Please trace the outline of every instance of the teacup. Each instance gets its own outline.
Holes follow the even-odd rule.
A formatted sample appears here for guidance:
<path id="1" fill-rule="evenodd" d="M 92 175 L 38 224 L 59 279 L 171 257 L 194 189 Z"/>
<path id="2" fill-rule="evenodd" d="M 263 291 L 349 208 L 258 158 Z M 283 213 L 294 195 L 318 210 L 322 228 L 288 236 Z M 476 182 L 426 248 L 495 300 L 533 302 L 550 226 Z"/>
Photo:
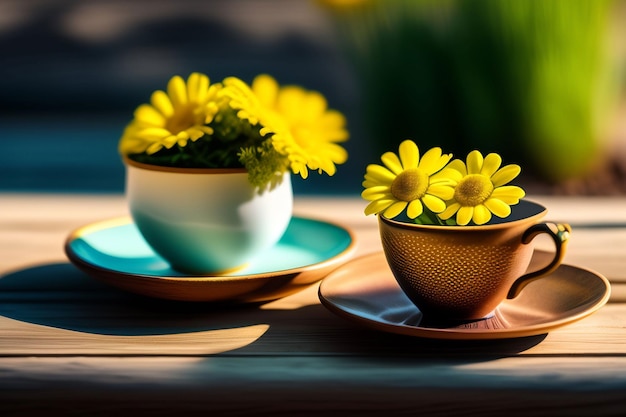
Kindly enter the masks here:
<path id="1" fill-rule="evenodd" d="M 477 226 L 453 226 L 419 225 L 408 219 L 394 220 L 379 215 L 379 226 L 384 252 L 393 275 L 404 292 L 426 317 L 447 320 L 470 320 L 488 317 L 504 299 L 516 297 L 528 283 L 547 275 L 559 266 L 564 256 L 571 229 L 568 224 L 539 222 L 547 213 L 546 207 L 523 199 L 518 205 L 513 206 L 511 215 L 505 219 L 494 219 L 488 224 Z M 551 237 L 555 245 L 555 251 L 550 262 L 539 270 L 527 272 L 533 253 L 533 239 L 540 234 L 545 234 Z"/>
<path id="2" fill-rule="evenodd" d="M 241 269 L 259 257 L 278 242 L 288 227 L 292 215 L 293 197 L 290 177 L 287 172 L 276 185 L 260 191 L 249 183 L 247 171 L 240 169 L 209 169 L 175 168 L 148 165 L 126 160 L 126 193 L 131 215 L 139 231 L 149 245 L 176 270 L 193 275 L 222 275 Z"/>

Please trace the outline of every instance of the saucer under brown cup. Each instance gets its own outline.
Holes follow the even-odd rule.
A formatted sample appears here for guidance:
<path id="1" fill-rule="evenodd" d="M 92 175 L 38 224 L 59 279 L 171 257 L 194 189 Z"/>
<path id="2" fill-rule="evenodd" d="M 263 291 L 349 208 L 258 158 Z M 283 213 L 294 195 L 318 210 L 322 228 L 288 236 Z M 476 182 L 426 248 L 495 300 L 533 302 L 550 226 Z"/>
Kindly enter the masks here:
<path id="1" fill-rule="evenodd" d="M 564 256 L 571 229 L 568 224 L 561 223 L 539 222 L 547 213 L 546 208 L 534 202 L 523 200 L 512 208 L 512 214 L 505 219 L 495 219 L 488 224 L 477 226 L 453 226 L 419 225 L 408 219 L 389 219 L 379 214 L 379 228 L 385 255 L 391 270 L 402 290 L 424 315 L 453 320 L 473 320 L 488 316 L 506 298 L 515 298 L 527 284 L 552 272 L 559 266 Z M 535 271 L 527 272 L 533 252 L 533 239 L 540 234 L 546 234 L 551 237 L 555 244 L 554 256 L 549 264 Z"/>

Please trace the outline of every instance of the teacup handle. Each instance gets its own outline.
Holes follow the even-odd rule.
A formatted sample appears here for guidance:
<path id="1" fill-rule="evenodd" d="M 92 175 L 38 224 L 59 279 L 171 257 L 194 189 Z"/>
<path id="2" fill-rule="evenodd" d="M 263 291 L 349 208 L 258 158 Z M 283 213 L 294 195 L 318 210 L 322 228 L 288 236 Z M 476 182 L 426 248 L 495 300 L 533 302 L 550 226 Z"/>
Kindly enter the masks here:
<path id="1" fill-rule="evenodd" d="M 528 244 L 538 235 L 542 233 L 548 234 L 554 241 L 556 249 L 553 259 L 548 265 L 538 270 L 526 274 L 517 279 L 512 285 L 506 298 L 510 299 L 515 298 L 527 284 L 541 277 L 554 271 L 561 263 L 565 254 L 565 248 L 571 233 L 571 228 L 569 224 L 561 223 L 538 223 L 528 228 L 523 234 L 522 239 L 522 244 Z"/>

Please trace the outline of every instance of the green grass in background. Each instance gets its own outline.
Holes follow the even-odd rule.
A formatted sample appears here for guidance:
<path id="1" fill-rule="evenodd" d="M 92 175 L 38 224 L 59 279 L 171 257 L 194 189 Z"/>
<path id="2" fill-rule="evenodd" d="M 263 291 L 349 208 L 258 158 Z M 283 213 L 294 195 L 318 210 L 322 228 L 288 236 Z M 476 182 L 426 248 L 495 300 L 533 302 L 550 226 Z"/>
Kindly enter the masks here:
<path id="1" fill-rule="evenodd" d="M 611 54 L 608 38 L 614 1 L 610 0 L 370 0 L 367 7 L 358 7 L 335 14 L 338 29 L 346 51 L 354 63 L 362 88 L 367 129 L 379 152 L 394 150 L 403 139 L 413 138 L 423 150 L 437 145 L 460 156 L 474 149 L 499 152 L 508 162 L 518 162 L 528 171 L 547 181 L 557 182 L 586 175 L 602 159 L 605 148 L 605 129 L 614 109 L 619 90 L 617 68 Z"/>

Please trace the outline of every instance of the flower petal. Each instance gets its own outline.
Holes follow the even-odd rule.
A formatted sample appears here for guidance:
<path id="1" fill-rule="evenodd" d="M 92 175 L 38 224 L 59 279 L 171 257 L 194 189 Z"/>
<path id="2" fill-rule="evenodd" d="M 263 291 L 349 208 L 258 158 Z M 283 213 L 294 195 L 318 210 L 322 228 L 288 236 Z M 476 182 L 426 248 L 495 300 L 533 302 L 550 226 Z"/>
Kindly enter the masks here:
<path id="1" fill-rule="evenodd" d="M 138 107 L 135 111 L 134 115 L 137 121 L 142 124 L 155 127 L 164 127 L 166 123 L 164 116 L 156 109 L 152 106 L 147 104 L 143 104 Z"/>
<path id="2" fill-rule="evenodd" d="M 341 146 L 337 144 L 333 143 L 324 143 L 324 154 L 330 162 L 338 164 L 342 164 L 346 162 L 348 158 L 348 152 Z"/>
<path id="3" fill-rule="evenodd" d="M 149 155 L 151 155 L 157 152 L 163 148 L 163 145 L 160 143 L 153 143 L 146 149 L 146 153 Z"/>
<path id="4" fill-rule="evenodd" d="M 407 209 L 407 216 L 412 219 L 414 219 L 423 213 L 423 206 L 421 201 L 419 200 L 413 200 L 408 204 Z"/>
<path id="5" fill-rule="evenodd" d="M 495 189 L 491 194 L 491 198 L 496 198 L 501 200 L 505 203 L 510 205 L 513 204 L 517 204 L 521 198 L 525 196 L 524 190 L 519 187 L 515 186 L 502 186 Z"/>
<path id="6" fill-rule="evenodd" d="M 202 102 L 206 99 L 209 87 L 209 79 L 206 75 L 199 73 L 195 72 L 190 75 L 187 82 L 187 93 L 189 102 L 195 103 Z"/>
<path id="7" fill-rule="evenodd" d="M 467 168 L 464 162 L 459 159 L 455 159 L 449 163 L 441 173 L 441 174 L 446 173 L 445 175 L 449 176 L 450 178 L 454 178 L 458 180 L 467 175 Z M 455 174 L 447 172 L 449 170 L 453 170 L 458 172 L 461 176 L 456 176 Z"/>
<path id="8" fill-rule="evenodd" d="M 511 210 L 510 206 L 501 200 L 496 198 L 489 198 L 484 204 L 493 214 L 501 218 L 506 218 L 511 214 Z"/>
<path id="9" fill-rule="evenodd" d="M 443 200 L 451 200 L 454 195 L 454 189 L 452 186 L 435 184 L 437 185 L 432 185 L 428 187 L 427 193 Z"/>
<path id="10" fill-rule="evenodd" d="M 376 214 L 384 210 L 392 204 L 393 204 L 394 200 L 377 200 L 370 202 L 366 207 L 364 211 L 366 215 Z"/>
<path id="11" fill-rule="evenodd" d="M 385 193 L 390 191 L 390 187 L 386 185 L 376 185 L 371 187 L 367 187 L 367 189 L 363 191 L 363 194 L 368 193 Z"/>
<path id="12" fill-rule="evenodd" d="M 452 217 L 460 208 L 461 207 L 459 203 L 453 202 L 455 203 L 450 204 L 444 211 L 438 214 L 438 215 L 441 219 L 446 220 Z"/>
<path id="13" fill-rule="evenodd" d="M 436 147 L 427 151 L 422 157 L 419 163 L 419 167 L 425 171 L 428 175 L 432 175 L 441 170 L 449 161 L 451 157 L 451 154 L 446 155 L 442 155 L 442 151 L 441 148 Z"/>
<path id="14" fill-rule="evenodd" d="M 395 174 L 398 175 L 403 171 L 402 163 L 396 154 L 392 152 L 387 152 L 382 155 L 381 159 L 387 168 Z"/>
<path id="15" fill-rule="evenodd" d="M 389 187 L 385 186 L 375 186 L 365 189 L 361 194 L 362 198 L 369 200 L 375 200 L 384 198 L 389 199 L 393 197 L 390 193 Z"/>
<path id="16" fill-rule="evenodd" d="M 187 96 L 190 102 L 195 102 L 197 99 L 198 93 L 197 95 L 200 79 L 200 73 L 192 73 L 187 80 Z"/>
<path id="17" fill-rule="evenodd" d="M 167 91 L 173 106 L 175 108 L 182 106 L 186 104 L 188 99 L 187 96 L 187 92 L 185 82 L 180 76 L 173 76 L 168 83 L 167 87 Z"/>
<path id="18" fill-rule="evenodd" d="M 473 220 L 477 225 L 481 225 L 486 223 L 490 220 L 492 216 L 491 213 L 485 205 L 481 204 L 474 207 L 474 210 L 472 218 Z"/>
<path id="19" fill-rule="evenodd" d="M 467 225 L 471 220 L 473 216 L 474 211 L 474 207 L 470 206 L 463 206 L 459 208 L 459 209 L 456 216 L 456 220 L 458 225 Z"/>
<path id="20" fill-rule="evenodd" d="M 156 90 L 151 96 L 151 104 L 160 112 L 161 112 L 164 117 L 168 118 L 173 115 L 174 111 L 172 104 L 169 97 L 165 92 L 161 90 Z"/>
<path id="21" fill-rule="evenodd" d="M 417 168 L 419 161 L 419 150 L 417 146 L 413 141 L 409 140 L 405 140 L 400 144 L 399 149 L 399 155 L 402 165 L 404 169 Z"/>
<path id="22" fill-rule="evenodd" d="M 189 129 L 188 128 L 189 138 L 193 141 L 195 141 L 205 135 L 205 132 L 199 128 L 193 127 Z"/>
<path id="23" fill-rule="evenodd" d="M 404 201 L 396 201 L 384 211 L 383 215 L 388 218 L 391 219 L 397 216 L 403 212 L 406 207 L 407 207 L 408 203 Z"/>
<path id="24" fill-rule="evenodd" d="M 173 135 L 169 135 L 161 140 L 162 144 L 168 149 L 170 149 L 176 144 L 178 140 L 177 136 Z"/>
<path id="25" fill-rule="evenodd" d="M 483 164 L 483 156 L 479 151 L 475 150 L 469 153 L 467 157 L 467 174 L 480 174 Z"/>
<path id="26" fill-rule="evenodd" d="M 143 129 L 137 132 L 137 136 L 147 140 L 153 141 L 159 139 L 163 139 L 169 136 L 171 133 L 166 129 L 158 127 L 148 127 L 150 128 Z"/>
<path id="27" fill-rule="evenodd" d="M 490 177 L 497 171 L 500 166 L 502 162 L 502 158 L 498 154 L 494 153 L 489 153 L 484 159 L 482 168 L 480 172 L 483 175 Z"/>
<path id="28" fill-rule="evenodd" d="M 307 165 L 301 162 L 297 161 L 293 162 L 292 162 L 290 166 L 294 174 L 299 174 L 303 180 L 308 178 L 308 172 Z"/>
<path id="29" fill-rule="evenodd" d="M 518 176 L 521 171 L 521 166 L 514 164 L 504 166 L 492 175 L 491 179 L 495 187 L 499 187 L 508 183 L 516 177 Z"/>
<path id="30" fill-rule="evenodd" d="M 377 181 L 375 181 L 366 177 L 364 181 L 362 183 L 363 188 L 369 188 L 371 187 L 380 185 L 381 184 Z"/>
<path id="31" fill-rule="evenodd" d="M 376 180 L 384 184 L 389 184 L 395 179 L 396 175 L 394 174 L 386 168 L 382 166 L 374 164 L 369 164 L 366 169 L 366 175 L 370 177 L 371 179 Z"/>
<path id="32" fill-rule="evenodd" d="M 454 169 L 444 168 L 444 169 L 436 173 L 430 177 L 430 184 L 447 185 L 454 186 L 464 177 L 458 170 Z"/>
<path id="33" fill-rule="evenodd" d="M 446 208 L 445 202 L 441 199 L 433 195 L 426 194 L 421 199 L 424 204 L 427 208 L 435 213 L 443 212 Z"/>
<path id="34" fill-rule="evenodd" d="M 274 78 L 266 74 L 263 74 L 256 76 L 252 83 L 252 89 L 262 104 L 267 107 L 273 107 L 275 102 L 276 102 L 279 89 L 279 85 Z"/>

